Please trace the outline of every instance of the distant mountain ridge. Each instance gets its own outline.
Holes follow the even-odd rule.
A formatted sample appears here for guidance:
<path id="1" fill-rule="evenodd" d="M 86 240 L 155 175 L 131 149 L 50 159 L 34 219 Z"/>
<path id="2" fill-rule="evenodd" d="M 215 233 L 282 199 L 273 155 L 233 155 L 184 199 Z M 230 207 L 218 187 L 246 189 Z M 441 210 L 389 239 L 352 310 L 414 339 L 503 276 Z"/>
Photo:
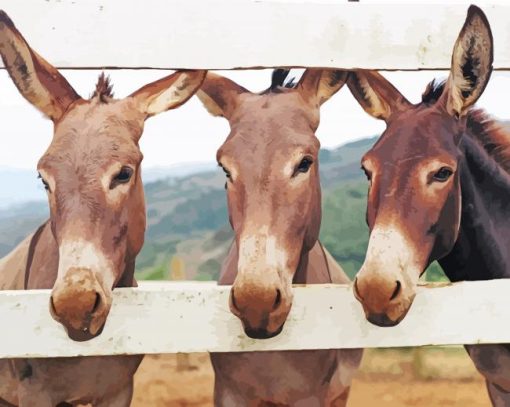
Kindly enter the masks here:
<path id="1" fill-rule="evenodd" d="M 13 206 L 24 205 L 28 202 L 46 201 L 46 197 L 45 192 L 40 180 L 38 179 L 36 169 L 31 170 L 27 169 L 20 169 L 5 167 L 0 167 L 0 183 L 3 187 L 0 190 L 0 211 Z M 211 171 L 215 168 L 216 163 L 212 162 L 198 162 L 190 163 L 176 164 L 169 166 L 150 167 L 146 169 L 142 166 L 142 174 L 144 183 L 148 183 L 163 179 L 170 177 L 184 177 L 195 173 Z"/>
<path id="2" fill-rule="evenodd" d="M 208 279 L 216 277 L 222 259 L 229 247 L 232 235 L 229 227 L 224 187 L 225 177 L 213 162 L 190 167 L 191 172 L 180 177 L 172 176 L 164 177 L 166 169 L 154 174 L 156 181 L 146 181 L 151 178 L 150 171 L 143 171 L 147 206 L 148 224 L 144 247 L 137 260 L 137 271 L 142 278 L 168 278 L 170 259 L 177 254 L 185 260 L 187 278 Z M 351 271 L 355 270 L 367 235 L 364 220 L 366 182 L 359 166 L 361 156 L 372 146 L 376 139 L 372 137 L 343 145 L 333 150 L 321 149 L 319 166 L 323 190 L 324 218 L 328 220 L 328 226 L 323 225 L 323 240 L 329 241 L 330 251 L 347 265 Z M 0 256 L 4 255 L 48 217 L 47 202 L 40 201 L 23 203 L 7 210 L 0 208 Z M 350 230 L 349 235 L 345 235 L 346 228 Z"/>

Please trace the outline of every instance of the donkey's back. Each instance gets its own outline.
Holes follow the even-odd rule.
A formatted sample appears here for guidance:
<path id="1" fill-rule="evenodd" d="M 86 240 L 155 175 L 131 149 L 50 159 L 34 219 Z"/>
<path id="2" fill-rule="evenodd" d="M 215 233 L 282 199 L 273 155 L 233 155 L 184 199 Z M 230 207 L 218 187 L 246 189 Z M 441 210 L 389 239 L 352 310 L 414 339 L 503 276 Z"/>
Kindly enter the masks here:
<path id="1" fill-rule="evenodd" d="M 9 253 L 4 257 L 0 259 L 0 290 L 20 290 L 24 289 L 25 272 L 28 259 L 30 244 L 33 238 L 34 234 L 32 233 L 21 242 Z"/>

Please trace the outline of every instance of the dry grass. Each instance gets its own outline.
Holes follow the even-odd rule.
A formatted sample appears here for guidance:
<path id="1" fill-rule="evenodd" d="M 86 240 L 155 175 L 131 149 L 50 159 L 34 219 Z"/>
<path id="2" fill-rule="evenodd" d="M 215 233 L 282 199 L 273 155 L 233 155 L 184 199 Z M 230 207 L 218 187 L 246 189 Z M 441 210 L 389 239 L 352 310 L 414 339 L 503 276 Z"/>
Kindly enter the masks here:
<path id="1" fill-rule="evenodd" d="M 405 406 L 422 407 L 440 406 L 459 407 L 478 407 L 490 405 L 483 380 L 474 367 L 462 348 L 425 348 L 421 349 L 366 350 L 361 369 L 354 381 L 348 407 L 401 407 Z M 213 373 L 207 354 L 191 354 L 188 358 L 175 355 L 159 355 L 146 357 L 137 374 L 133 407 L 159 407 L 178 406 L 203 407 L 212 405 Z"/>

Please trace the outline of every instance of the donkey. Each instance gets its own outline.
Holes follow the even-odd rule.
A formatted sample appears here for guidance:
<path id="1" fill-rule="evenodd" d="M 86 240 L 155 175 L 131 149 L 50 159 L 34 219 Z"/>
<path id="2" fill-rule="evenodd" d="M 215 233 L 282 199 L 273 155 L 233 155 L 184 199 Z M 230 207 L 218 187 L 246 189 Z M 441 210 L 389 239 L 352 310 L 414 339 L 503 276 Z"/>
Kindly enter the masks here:
<path id="1" fill-rule="evenodd" d="M 394 326 L 404 318 L 414 300 L 418 278 L 432 261 L 438 260 L 451 281 L 480 280 L 510 277 L 510 206 L 510 132 L 482 111 L 472 107 L 483 92 L 491 76 L 493 56 L 493 40 L 489 24 L 483 12 L 478 7 L 470 6 L 466 20 L 454 47 L 451 70 L 447 82 L 429 84 L 419 104 L 413 105 L 380 74 L 369 71 L 357 71 L 350 74 L 347 83 L 353 95 L 369 114 L 386 122 L 387 128 L 373 148 L 364 155 L 361 165 L 369 181 L 367 216 L 370 235 L 366 257 L 354 283 L 355 296 L 362 303 L 368 321 L 380 326 Z M 491 400 L 495 406 L 510 406 L 510 347 L 506 345 L 465 346 L 478 369 L 485 376 Z"/>
<path id="2" fill-rule="evenodd" d="M 0 11 L 0 53 L 11 78 L 22 95 L 54 123 L 54 134 L 51 144 L 38 163 L 38 173 L 47 192 L 51 218 L 0 262 L 0 289 L 52 289 L 49 307 L 52 316 L 64 326 L 70 338 L 79 341 L 91 339 L 101 333 L 111 306 L 113 288 L 135 286 L 134 271 L 135 259 L 143 244 L 146 218 L 140 166 L 142 157 L 138 142 L 142 134 L 145 119 L 180 105 L 190 98 L 201 84 L 206 71 L 180 71 L 143 87 L 124 99 L 114 99 L 109 81 L 102 74 L 90 99 L 82 99 L 61 74 L 30 47 L 5 12 Z M 0 371 L 0 398 L 12 405 L 48 407 L 92 403 L 96 406 L 129 406 L 133 389 L 133 376 L 143 357 L 136 355 L 123 357 L 94 357 L 14 360 L 10 364 L 3 360 Z"/>
<path id="3" fill-rule="evenodd" d="M 344 85 L 347 73 L 342 71 L 308 69 L 294 88 L 281 87 L 287 73 L 275 70 L 272 87 L 259 94 L 252 93 L 227 78 L 209 73 L 197 95 L 211 114 L 226 117 L 232 131 L 217 153 L 217 161 L 226 174 L 226 187 L 230 222 L 236 237 L 222 267 L 219 284 L 233 284 L 230 295 L 230 309 L 241 321 L 245 332 L 249 337 L 262 339 L 279 335 L 292 305 L 292 283 L 349 283 L 348 277 L 318 240 L 321 217 L 321 195 L 318 166 L 319 141 L 314 135 L 319 123 L 319 107 Z M 232 406 L 287 405 L 292 406 L 345 406 L 352 378 L 361 360 L 362 350 L 322 350 L 291 352 L 213 353 L 211 359 L 215 373 L 215 406 Z"/>

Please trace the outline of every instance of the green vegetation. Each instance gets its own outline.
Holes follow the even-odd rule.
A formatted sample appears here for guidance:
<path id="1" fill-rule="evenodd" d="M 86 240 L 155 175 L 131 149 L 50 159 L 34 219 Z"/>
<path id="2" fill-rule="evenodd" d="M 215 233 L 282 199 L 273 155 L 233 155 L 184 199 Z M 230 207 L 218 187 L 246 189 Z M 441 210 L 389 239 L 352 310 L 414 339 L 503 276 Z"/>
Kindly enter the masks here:
<path id="1" fill-rule="evenodd" d="M 321 241 L 324 245 L 342 266 L 351 279 L 358 270 L 363 261 L 368 241 L 368 229 L 365 222 L 366 192 L 367 188 L 366 181 L 352 181 L 325 193 L 323 200 L 323 218 L 320 236 Z"/>
<path id="2" fill-rule="evenodd" d="M 185 277 L 200 280 L 214 280 L 218 278 L 222 260 L 228 251 L 232 238 L 232 232 L 229 225 L 224 186 L 225 179 L 220 170 L 191 175 L 181 178 L 171 178 L 145 184 L 148 220 L 144 246 L 137 259 L 137 279 L 167 279 L 172 277 L 171 265 L 173 259 L 179 258 L 179 273 L 184 273 Z M 376 137 L 353 142 L 334 150 L 320 150 L 320 171 L 323 194 L 323 218 L 320 236 L 322 242 L 352 279 L 363 262 L 368 239 L 368 231 L 365 221 L 367 183 L 359 167 L 360 157 L 374 144 Z M 47 204 L 34 203 L 21 206 L 17 211 L 0 212 L 0 256 L 4 255 L 42 222 L 47 215 Z M 427 271 L 427 281 L 441 281 L 445 278 L 439 266 L 435 262 Z"/>
<path id="3" fill-rule="evenodd" d="M 221 265 L 220 261 L 213 259 L 208 259 L 198 267 L 198 272 L 196 276 L 196 280 L 205 281 L 218 280 L 220 271 Z"/>

